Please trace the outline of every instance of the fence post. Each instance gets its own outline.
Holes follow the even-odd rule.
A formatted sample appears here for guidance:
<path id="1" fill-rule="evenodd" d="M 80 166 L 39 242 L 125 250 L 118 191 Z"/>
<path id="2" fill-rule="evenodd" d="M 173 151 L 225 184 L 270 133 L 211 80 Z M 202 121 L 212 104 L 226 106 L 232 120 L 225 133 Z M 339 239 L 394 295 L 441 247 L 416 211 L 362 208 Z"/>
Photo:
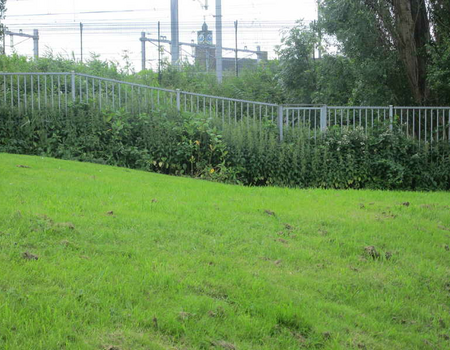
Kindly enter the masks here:
<path id="1" fill-rule="evenodd" d="M 76 97 L 75 93 L 76 95 L 75 80 L 75 73 L 73 70 L 71 73 L 71 82 L 72 102 L 75 102 Z"/>
<path id="2" fill-rule="evenodd" d="M 279 105 L 278 108 L 278 119 L 279 135 L 280 141 L 283 141 L 283 121 L 284 109 L 282 105 Z"/>
<path id="3" fill-rule="evenodd" d="M 327 105 L 323 105 L 321 108 L 320 115 L 320 128 L 321 132 L 325 132 L 327 127 Z"/>
<path id="4" fill-rule="evenodd" d="M 177 111 L 180 112 L 181 112 L 181 98 L 180 89 L 176 89 L 176 103 Z"/>
<path id="5" fill-rule="evenodd" d="M 393 124 L 394 114 L 394 110 L 393 105 L 389 105 L 389 126 L 390 130 L 393 130 Z"/>

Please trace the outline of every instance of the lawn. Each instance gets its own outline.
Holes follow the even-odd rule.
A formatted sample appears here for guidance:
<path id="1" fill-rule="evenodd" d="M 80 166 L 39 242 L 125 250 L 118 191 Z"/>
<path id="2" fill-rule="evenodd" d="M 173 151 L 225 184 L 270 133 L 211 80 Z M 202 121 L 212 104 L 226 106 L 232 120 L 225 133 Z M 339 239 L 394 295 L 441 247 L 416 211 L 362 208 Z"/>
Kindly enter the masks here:
<path id="1" fill-rule="evenodd" d="M 450 349 L 450 194 L 370 191 L 300 190 L 279 188 L 247 188 L 178 177 L 172 177 L 121 168 L 27 156 L 0 154 L 0 349 L 297 349 L 301 348 L 344 349 Z"/>

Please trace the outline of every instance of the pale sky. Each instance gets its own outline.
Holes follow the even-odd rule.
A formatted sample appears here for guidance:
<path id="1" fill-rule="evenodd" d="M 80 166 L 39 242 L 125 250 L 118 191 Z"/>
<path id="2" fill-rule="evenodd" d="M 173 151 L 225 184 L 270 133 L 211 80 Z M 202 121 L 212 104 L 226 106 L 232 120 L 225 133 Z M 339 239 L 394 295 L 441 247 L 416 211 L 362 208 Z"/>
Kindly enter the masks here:
<path id="1" fill-rule="evenodd" d="M 157 22 L 161 21 L 161 35 L 170 40 L 170 0 L 132 0 L 122 1 L 100 0 L 7 0 L 7 10 L 4 22 L 11 31 L 20 31 L 32 34 L 33 29 L 38 29 L 40 33 L 40 55 L 51 48 L 54 53 L 61 53 L 71 56 L 74 52 L 76 60 L 80 58 L 80 44 L 79 23 L 83 21 L 84 29 L 83 38 L 84 58 L 88 57 L 90 52 L 100 54 L 102 58 L 120 61 L 126 49 L 136 70 L 140 70 L 141 48 L 139 38 L 142 31 L 146 32 L 148 37 L 157 39 Z M 246 47 L 254 51 L 259 44 L 262 50 L 269 51 L 269 57 L 274 57 L 273 48 L 280 43 L 282 28 L 291 27 L 299 18 L 309 22 L 317 17 L 316 0 L 222 0 L 223 30 L 223 47 L 234 47 L 234 21 L 239 20 L 238 43 L 239 48 Z M 215 0 L 208 0 L 209 9 L 205 10 L 201 5 L 206 0 L 179 0 L 179 23 L 180 41 L 187 42 L 196 41 L 196 34 L 205 19 L 215 39 Z M 14 48 L 20 54 L 31 56 L 33 47 L 31 39 L 23 42 L 24 38 L 14 37 Z M 156 67 L 157 49 L 152 43 L 147 43 L 147 67 Z M 190 58 L 193 53 L 191 47 L 183 47 L 182 56 Z M 11 53 L 10 38 L 6 37 L 6 53 Z M 223 55 L 232 57 L 235 53 L 225 51 Z M 170 51 L 169 45 L 165 48 Z"/>

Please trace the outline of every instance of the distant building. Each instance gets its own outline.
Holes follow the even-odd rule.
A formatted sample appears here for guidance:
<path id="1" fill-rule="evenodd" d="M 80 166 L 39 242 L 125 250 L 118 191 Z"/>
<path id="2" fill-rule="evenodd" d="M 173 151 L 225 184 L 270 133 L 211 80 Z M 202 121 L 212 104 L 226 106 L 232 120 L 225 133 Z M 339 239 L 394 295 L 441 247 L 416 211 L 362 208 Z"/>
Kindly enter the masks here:
<path id="1" fill-rule="evenodd" d="M 198 46 L 195 47 L 195 63 L 207 71 L 214 71 L 216 66 L 216 59 L 215 54 L 216 48 L 213 42 L 213 32 L 208 29 L 208 25 L 204 23 L 201 30 L 197 32 L 197 42 Z M 259 45 L 258 47 L 257 59 L 247 58 L 240 58 L 238 61 L 238 70 L 255 68 L 260 61 L 265 61 L 268 59 L 268 55 L 267 51 L 260 51 Z M 222 61 L 223 71 L 234 71 L 236 62 L 234 57 L 223 57 Z"/>
<path id="2" fill-rule="evenodd" d="M 205 22 L 202 26 L 202 30 L 197 32 L 197 44 L 200 45 L 195 47 L 195 63 L 207 71 L 215 70 L 215 47 L 213 44 L 213 36 L 212 31 L 208 30 L 208 26 Z"/>

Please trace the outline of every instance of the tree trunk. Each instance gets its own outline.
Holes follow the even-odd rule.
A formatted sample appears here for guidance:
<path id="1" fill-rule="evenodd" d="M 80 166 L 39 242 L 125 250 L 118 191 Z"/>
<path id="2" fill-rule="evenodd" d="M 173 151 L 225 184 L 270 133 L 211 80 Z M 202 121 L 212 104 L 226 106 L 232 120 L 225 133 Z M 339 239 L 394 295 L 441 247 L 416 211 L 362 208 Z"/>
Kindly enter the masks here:
<path id="1" fill-rule="evenodd" d="M 396 36 L 399 53 L 407 74 L 408 80 L 414 99 L 418 104 L 422 104 L 427 100 L 429 93 L 426 79 L 427 77 L 427 59 L 426 46 L 430 39 L 430 29 L 426 6 L 424 0 L 393 0 L 392 2 L 395 19 L 395 28 L 396 33 L 391 33 Z"/>

